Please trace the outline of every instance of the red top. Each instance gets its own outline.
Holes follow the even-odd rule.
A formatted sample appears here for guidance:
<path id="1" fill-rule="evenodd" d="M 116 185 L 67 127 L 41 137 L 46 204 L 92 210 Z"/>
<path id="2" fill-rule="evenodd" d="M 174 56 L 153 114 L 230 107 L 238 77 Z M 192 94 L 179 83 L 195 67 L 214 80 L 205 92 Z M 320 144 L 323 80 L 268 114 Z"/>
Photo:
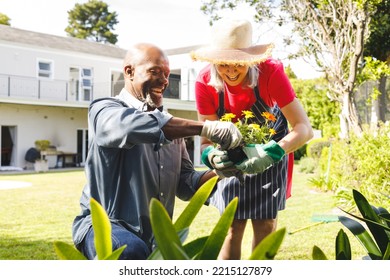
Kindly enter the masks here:
<path id="1" fill-rule="evenodd" d="M 293 101 L 296 96 L 294 91 L 288 78 L 284 71 L 283 64 L 277 60 L 271 58 L 258 65 L 259 71 L 259 89 L 262 100 L 270 107 L 272 107 L 276 104 L 281 108 Z M 207 85 L 210 78 L 210 64 L 200 71 L 195 84 L 195 90 L 197 109 L 200 114 L 205 115 L 215 114 L 218 108 L 218 93 L 214 87 Z M 256 100 L 256 99 L 253 89 L 249 88 L 242 88 L 240 85 L 232 87 L 225 84 L 225 106 L 226 112 L 234 113 L 237 117 L 241 116 L 243 110 L 249 110 Z"/>
<path id="2" fill-rule="evenodd" d="M 276 103 L 281 109 L 294 100 L 296 95 L 286 74 L 282 63 L 276 59 L 270 58 L 258 65 L 259 75 L 258 83 L 261 98 L 269 107 L 273 107 Z M 218 93 L 214 87 L 208 85 L 210 78 L 210 65 L 206 65 L 200 72 L 197 78 L 195 86 L 196 105 L 198 112 L 202 115 L 209 115 L 216 114 L 219 104 Z M 231 87 L 225 84 L 225 104 L 226 113 L 231 113 L 235 114 L 237 118 L 240 118 L 243 110 L 250 110 L 256 99 L 253 88 L 242 88 L 241 85 Z M 291 191 L 292 168 L 294 162 L 293 153 L 290 153 L 289 158 L 287 197 L 290 197 Z"/>

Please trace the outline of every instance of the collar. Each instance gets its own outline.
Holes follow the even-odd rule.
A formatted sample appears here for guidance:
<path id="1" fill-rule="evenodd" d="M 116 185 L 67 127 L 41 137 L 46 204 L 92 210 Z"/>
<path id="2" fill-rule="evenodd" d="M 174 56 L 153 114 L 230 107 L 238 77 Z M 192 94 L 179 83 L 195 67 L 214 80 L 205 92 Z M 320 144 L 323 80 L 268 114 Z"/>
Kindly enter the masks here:
<path id="1" fill-rule="evenodd" d="M 123 88 L 120 93 L 120 94 L 115 97 L 125 102 L 129 107 L 131 107 L 141 111 L 147 111 L 147 107 L 146 103 L 139 100 L 135 97 L 129 92 L 124 88 Z M 162 112 L 163 110 L 163 106 L 157 108 L 158 110 Z"/>

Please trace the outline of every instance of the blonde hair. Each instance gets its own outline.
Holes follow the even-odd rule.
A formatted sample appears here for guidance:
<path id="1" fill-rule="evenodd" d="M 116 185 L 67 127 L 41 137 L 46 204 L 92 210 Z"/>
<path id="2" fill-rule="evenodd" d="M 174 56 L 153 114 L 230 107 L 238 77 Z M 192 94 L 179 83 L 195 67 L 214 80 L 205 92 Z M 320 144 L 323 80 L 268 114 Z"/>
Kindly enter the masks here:
<path id="1" fill-rule="evenodd" d="M 210 80 L 207 84 L 215 88 L 218 92 L 224 89 L 224 82 L 222 78 L 220 76 L 217 71 L 216 65 L 215 64 L 211 64 L 210 73 Z M 259 70 L 257 66 L 258 65 L 254 65 L 249 67 L 246 80 L 246 86 L 247 86 L 251 88 L 257 87 L 256 86 L 258 82 Z"/>

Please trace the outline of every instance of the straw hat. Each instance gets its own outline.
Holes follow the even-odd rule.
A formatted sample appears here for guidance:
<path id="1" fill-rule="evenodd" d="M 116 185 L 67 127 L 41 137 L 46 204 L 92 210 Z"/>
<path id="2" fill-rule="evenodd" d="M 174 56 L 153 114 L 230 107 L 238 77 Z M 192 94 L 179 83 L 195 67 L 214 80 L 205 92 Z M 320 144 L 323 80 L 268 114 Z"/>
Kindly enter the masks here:
<path id="1" fill-rule="evenodd" d="M 198 61 L 205 61 L 214 64 L 239 64 L 251 66 L 263 62 L 269 57 L 274 46 L 273 44 L 256 45 L 252 45 L 252 27 L 250 22 L 246 20 L 234 19 L 230 19 L 228 20 L 221 20 L 214 24 L 211 35 L 212 37 L 212 44 L 210 45 L 191 52 L 190 54 L 193 60 Z"/>

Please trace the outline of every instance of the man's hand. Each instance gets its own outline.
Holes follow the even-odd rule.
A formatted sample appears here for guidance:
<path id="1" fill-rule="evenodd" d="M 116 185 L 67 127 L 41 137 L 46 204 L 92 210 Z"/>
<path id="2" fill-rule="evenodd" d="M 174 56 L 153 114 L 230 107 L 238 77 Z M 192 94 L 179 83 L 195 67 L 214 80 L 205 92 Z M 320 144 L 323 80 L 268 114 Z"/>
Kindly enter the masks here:
<path id="1" fill-rule="evenodd" d="M 237 169 L 241 170 L 245 173 L 253 174 L 257 173 L 261 173 L 270 167 L 275 163 L 281 160 L 285 154 L 285 151 L 273 140 L 268 143 L 264 145 L 257 144 L 253 145 L 250 145 L 243 147 L 243 151 L 244 151 L 248 158 L 248 159 L 237 165 L 236 164 Z"/>
<path id="2" fill-rule="evenodd" d="M 227 150 L 232 149 L 236 147 L 240 144 L 242 139 L 242 135 L 236 127 L 232 122 L 218 121 L 212 121 L 206 120 L 204 124 L 203 128 L 200 135 L 207 138 L 211 141 L 220 145 L 221 150 Z"/>
<path id="3" fill-rule="evenodd" d="M 225 169 L 225 168 L 233 166 L 234 163 L 231 161 L 229 159 L 227 152 L 215 148 L 211 146 L 209 146 L 203 150 L 201 157 L 202 162 L 211 169 Z"/>
<path id="4" fill-rule="evenodd" d="M 229 159 L 227 151 L 223 151 L 215 148 L 209 145 L 202 153 L 201 158 L 203 163 L 211 169 L 214 169 L 220 179 L 235 176 L 242 172 L 235 167 L 233 162 Z"/>

